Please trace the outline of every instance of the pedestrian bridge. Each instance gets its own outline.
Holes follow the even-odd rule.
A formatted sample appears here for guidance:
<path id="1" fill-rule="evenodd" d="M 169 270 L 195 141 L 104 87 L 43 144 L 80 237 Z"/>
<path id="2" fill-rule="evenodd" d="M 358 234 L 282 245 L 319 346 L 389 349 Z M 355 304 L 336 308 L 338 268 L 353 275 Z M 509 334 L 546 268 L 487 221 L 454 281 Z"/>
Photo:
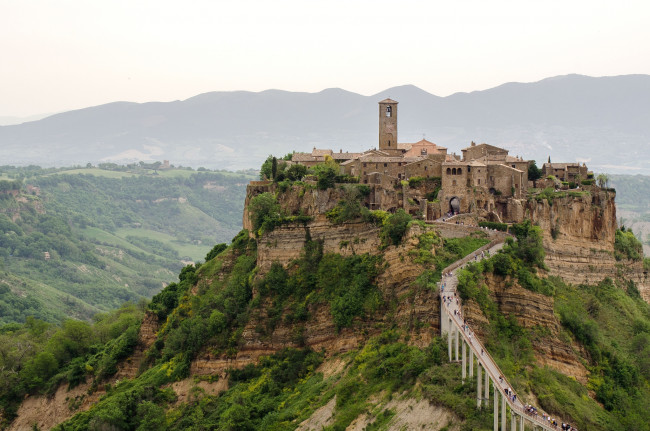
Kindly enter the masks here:
<path id="1" fill-rule="evenodd" d="M 509 413 L 511 431 L 524 430 L 526 425 L 534 430 L 556 431 L 561 429 L 562 421 L 555 419 L 557 426 L 547 419 L 529 412 L 520 398 L 516 396 L 511 386 L 485 347 L 475 335 L 471 327 L 463 321 L 462 303 L 456 292 L 458 281 L 456 271 L 471 261 L 481 259 L 495 253 L 503 247 L 505 238 L 501 236 L 494 239 L 491 243 L 444 269 L 439 291 L 441 299 L 441 335 L 447 335 L 449 360 L 461 363 L 463 380 L 476 378 L 477 386 L 476 400 L 478 409 L 489 407 L 491 393 L 494 412 L 494 431 L 506 431 Z"/>

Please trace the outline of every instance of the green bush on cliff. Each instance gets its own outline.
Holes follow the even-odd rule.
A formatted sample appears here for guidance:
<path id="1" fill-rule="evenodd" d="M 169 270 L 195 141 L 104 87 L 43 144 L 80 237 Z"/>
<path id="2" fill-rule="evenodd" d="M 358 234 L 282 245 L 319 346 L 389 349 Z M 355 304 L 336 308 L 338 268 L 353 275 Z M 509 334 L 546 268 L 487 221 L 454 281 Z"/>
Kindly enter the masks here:
<path id="1" fill-rule="evenodd" d="M 274 327 L 280 317 L 284 314 L 286 309 L 292 310 L 285 319 L 302 321 L 307 317 L 310 308 L 322 302 L 328 302 L 333 321 L 338 329 L 351 326 L 355 318 L 369 315 L 378 309 L 383 302 L 382 295 L 373 282 L 378 274 L 379 257 L 365 254 L 346 257 L 336 254 L 322 254 L 322 244 L 316 241 L 307 241 L 303 256 L 291 264 L 290 271 L 285 270 L 281 264 L 273 264 L 266 277 L 259 282 L 257 286 L 261 296 L 272 298 L 273 304 L 268 313 L 270 329 Z"/>
<path id="2" fill-rule="evenodd" d="M 384 245 L 399 245 L 408 229 L 410 223 L 413 218 L 401 208 L 384 220 L 382 226 L 380 233 Z"/>
<path id="3" fill-rule="evenodd" d="M 627 259 L 635 261 L 641 260 L 643 256 L 643 247 L 641 242 L 639 241 L 631 230 L 626 230 L 625 227 L 616 231 L 614 247 L 616 260 L 620 260 Z"/>
<path id="4" fill-rule="evenodd" d="M 264 227 L 268 228 L 274 225 L 272 224 L 281 218 L 281 208 L 274 195 L 268 192 L 264 192 L 252 198 L 248 206 L 248 209 L 253 228 L 255 232 L 261 232 L 265 231 Z"/>

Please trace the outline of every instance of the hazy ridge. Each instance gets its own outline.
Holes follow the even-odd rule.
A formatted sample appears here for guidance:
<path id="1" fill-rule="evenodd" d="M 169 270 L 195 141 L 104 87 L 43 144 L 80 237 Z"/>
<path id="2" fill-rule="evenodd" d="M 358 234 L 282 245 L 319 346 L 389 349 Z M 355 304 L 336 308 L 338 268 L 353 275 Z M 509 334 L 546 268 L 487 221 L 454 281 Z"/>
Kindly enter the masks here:
<path id="1" fill-rule="evenodd" d="M 632 75 L 596 78 L 578 75 L 565 75 L 531 83 L 508 83 L 488 90 L 438 97 L 411 85 L 395 87 L 368 97 L 339 89 L 329 89 L 316 93 L 303 93 L 271 90 L 255 93 L 242 91 L 205 93 L 183 101 L 141 103 L 118 102 L 57 114 L 41 120 L 17 125 L 0 127 L 0 163 L 55 165 L 59 166 L 102 161 L 129 162 L 167 159 L 176 164 L 232 169 L 256 168 L 268 154 L 295 151 L 309 151 L 314 146 L 357 151 L 377 146 L 377 101 L 389 96 L 399 102 L 399 141 L 411 142 L 426 138 L 457 152 L 471 141 L 486 142 L 509 148 L 512 154 L 543 161 L 552 153 L 554 161 L 586 161 L 592 169 L 614 173 L 650 173 L 650 75 Z"/>

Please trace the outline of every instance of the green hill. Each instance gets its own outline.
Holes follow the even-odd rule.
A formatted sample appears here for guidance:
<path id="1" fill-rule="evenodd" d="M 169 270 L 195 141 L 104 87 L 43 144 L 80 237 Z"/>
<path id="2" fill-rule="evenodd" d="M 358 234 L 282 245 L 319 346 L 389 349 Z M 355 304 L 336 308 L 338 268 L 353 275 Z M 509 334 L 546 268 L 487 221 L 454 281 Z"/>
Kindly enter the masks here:
<path id="1" fill-rule="evenodd" d="M 0 323 L 24 322 L 28 315 L 54 323 L 68 317 L 89 320 L 95 313 L 119 307 L 122 303 L 150 297 L 176 278 L 175 274 L 187 263 L 202 260 L 215 243 L 228 242 L 240 229 L 243 198 L 247 182 L 256 176 L 252 173 L 239 173 L 181 169 L 158 171 L 137 166 L 129 168 L 110 165 L 106 168 L 54 169 L 0 167 L 2 178 L 0 191 Z"/>
<path id="2" fill-rule="evenodd" d="M 436 336 L 424 343 L 411 337 L 429 332 L 428 323 L 398 309 L 423 304 L 436 308 L 435 302 L 418 302 L 418 298 L 435 297 L 441 268 L 486 242 L 473 237 L 444 241 L 429 229 L 396 247 L 384 242 L 386 252 L 376 256 L 323 253 L 322 245 L 306 236 L 302 257 L 284 268 L 276 264 L 262 277 L 256 277 L 257 241 L 244 230 L 229 247 L 201 266 L 184 268 L 176 282 L 154 297 L 147 309 L 161 324 L 135 375 L 105 386 L 105 393 L 94 406 L 55 428 L 61 430 L 110 429 L 142 430 L 155 429 L 281 430 L 298 428 L 303 421 L 314 420 L 317 429 L 343 430 L 355 421 L 370 430 L 386 429 L 416 415 L 439 413 L 435 429 L 492 430 L 492 408 L 476 410 L 475 381 L 461 381 L 460 366 L 448 362 L 446 341 Z M 486 345 L 518 392 L 532 398 L 548 412 L 571 420 L 582 430 L 648 430 L 648 342 L 650 334 L 650 306 L 641 300 L 633 285 L 618 287 L 608 280 L 598 286 L 568 286 L 555 279 L 538 279 L 537 272 L 544 258 L 539 231 L 525 224 L 514 230 L 523 236 L 496 255 L 465 270 L 460 277 L 459 294 L 468 301 L 475 301 L 487 319 Z M 75 339 L 71 321 L 59 329 L 32 321 L 3 329 L 9 358 L 15 358 L 21 340 L 32 340 L 36 347 L 17 362 L 23 365 L 0 391 L 6 418 L 10 416 L 25 393 L 52 391 L 63 381 L 71 387 L 91 381 L 89 392 L 100 391 L 120 360 L 129 356 L 136 346 L 142 311 L 132 307 L 104 316 L 93 326 L 77 323 L 87 336 L 83 340 Z M 511 316 L 502 314 L 481 281 L 495 275 L 512 277 L 510 281 L 552 299 L 565 338 L 573 345 L 590 373 L 588 386 L 583 386 L 570 376 L 536 365 L 532 342 L 547 335 L 539 328 L 524 328 Z M 242 368 L 233 361 L 225 373 L 192 375 L 192 363 L 200 356 L 210 355 L 216 361 L 236 358 L 244 343 L 245 328 L 252 328 L 262 342 L 271 342 L 274 329 L 281 325 L 289 329 L 293 347 L 282 349 Z M 313 322 L 334 321 L 334 339 L 353 334 L 361 340 L 358 346 L 340 354 L 304 347 L 301 329 Z M 422 274 L 398 296 L 377 287 L 392 252 L 422 265 Z M 181 397 L 173 387 L 186 382 L 188 395 Z M 207 391 L 226 377 L 220 393 Z M 390 240 L 399 242 L 406 231 L 402 229 Z M 422 425 L 434 426 L 432 416 L 426 416 Z M 47 342 L 44 333 L 58 343 Z M 72 346 L 62 352 L 60 344 Z M 391 229 L 390 218 L 383 229 Z"/>

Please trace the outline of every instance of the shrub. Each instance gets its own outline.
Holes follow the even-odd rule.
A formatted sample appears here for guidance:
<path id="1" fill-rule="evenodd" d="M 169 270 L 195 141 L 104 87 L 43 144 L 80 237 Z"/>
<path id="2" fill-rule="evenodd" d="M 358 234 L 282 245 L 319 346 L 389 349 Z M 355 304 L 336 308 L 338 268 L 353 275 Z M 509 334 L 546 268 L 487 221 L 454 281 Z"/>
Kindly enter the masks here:
<path id="1" fill-rule="evenodd" d="M 281 208 L 276 199 L 271 193 L 265 192 L 253 197 L 250 202 L 248 208 L 253 227 L 257 234 L 264 231 L 263 227 L 266 222 L 267 226 L 268 229 L 274 224 L 272 223 L 280 218 L 280 212 Z"/>
<path id="2" fill-rule="evenodd" d="M 643 255 L 642 244 L 636 237 L 632 231 L 623 228 L 616 231 L 614 249 L 615 247 L 615 257 L 617 260 L 628 259 L 636 261 L 640 261 Z"/>
<path id="3" fill-rule="evenodd" d="M 422 184 L 425 179 L 424 177 L 419 176 L 415 176 L 410 178 L 409 177 L 408 183 L 410 188 L 416 188 Z"/>
<path id="4" fill-rule="evenodd" d="M 212 259 L 218 255 L 222 252 L 227 248 L 227 244 L 225 243 L 221 243 L 215 245 L 206 256 L 205 259 L 206 262 Z"/>
<path id="5" fill-rule="evenodd" d="M 400 208 L 393 214 L 384 220 L 381 232 L 382 239 L 384 244 L 392 243 L 394 245 L 399 245 L 408 228 L 409 223 L 412 219 L 410 215 Z"/>
<path id="6" fill-rule="evenodd" d="M 536 162 L 532 160 L 529 165 L 528 170 L 528 179 L 532 181 L 536 180 L 541 178 L 542 174 L 542 173 L 541 169 L 537 167 Z"/>
<path id="7" fill-rule="evenodd" d="M 482 221 L 478 223 L 480 227 L 485 227 L 489 229 L 495 229 L 499 231 L 504 231 L 505 233 L 508 229 L 508 225 L 504 223 L 492 222 L 486 221 Z"/>
<path id="8" fill-rule="evenodd" d="M 371 191 L 370 187 L 366 185 L 361 184 L 357 186 L 357 188 L 361 196 L 365 197 L 369 196 Z"/>
<path id="9" fill-rule="evenodd" d="M 293 181 L 300 181 L 307 173 L 307 167 L 303 165 L 299 164 L 294 164 L 289 167 L 286 172 L 286 176 L 288 180 Z"/>

